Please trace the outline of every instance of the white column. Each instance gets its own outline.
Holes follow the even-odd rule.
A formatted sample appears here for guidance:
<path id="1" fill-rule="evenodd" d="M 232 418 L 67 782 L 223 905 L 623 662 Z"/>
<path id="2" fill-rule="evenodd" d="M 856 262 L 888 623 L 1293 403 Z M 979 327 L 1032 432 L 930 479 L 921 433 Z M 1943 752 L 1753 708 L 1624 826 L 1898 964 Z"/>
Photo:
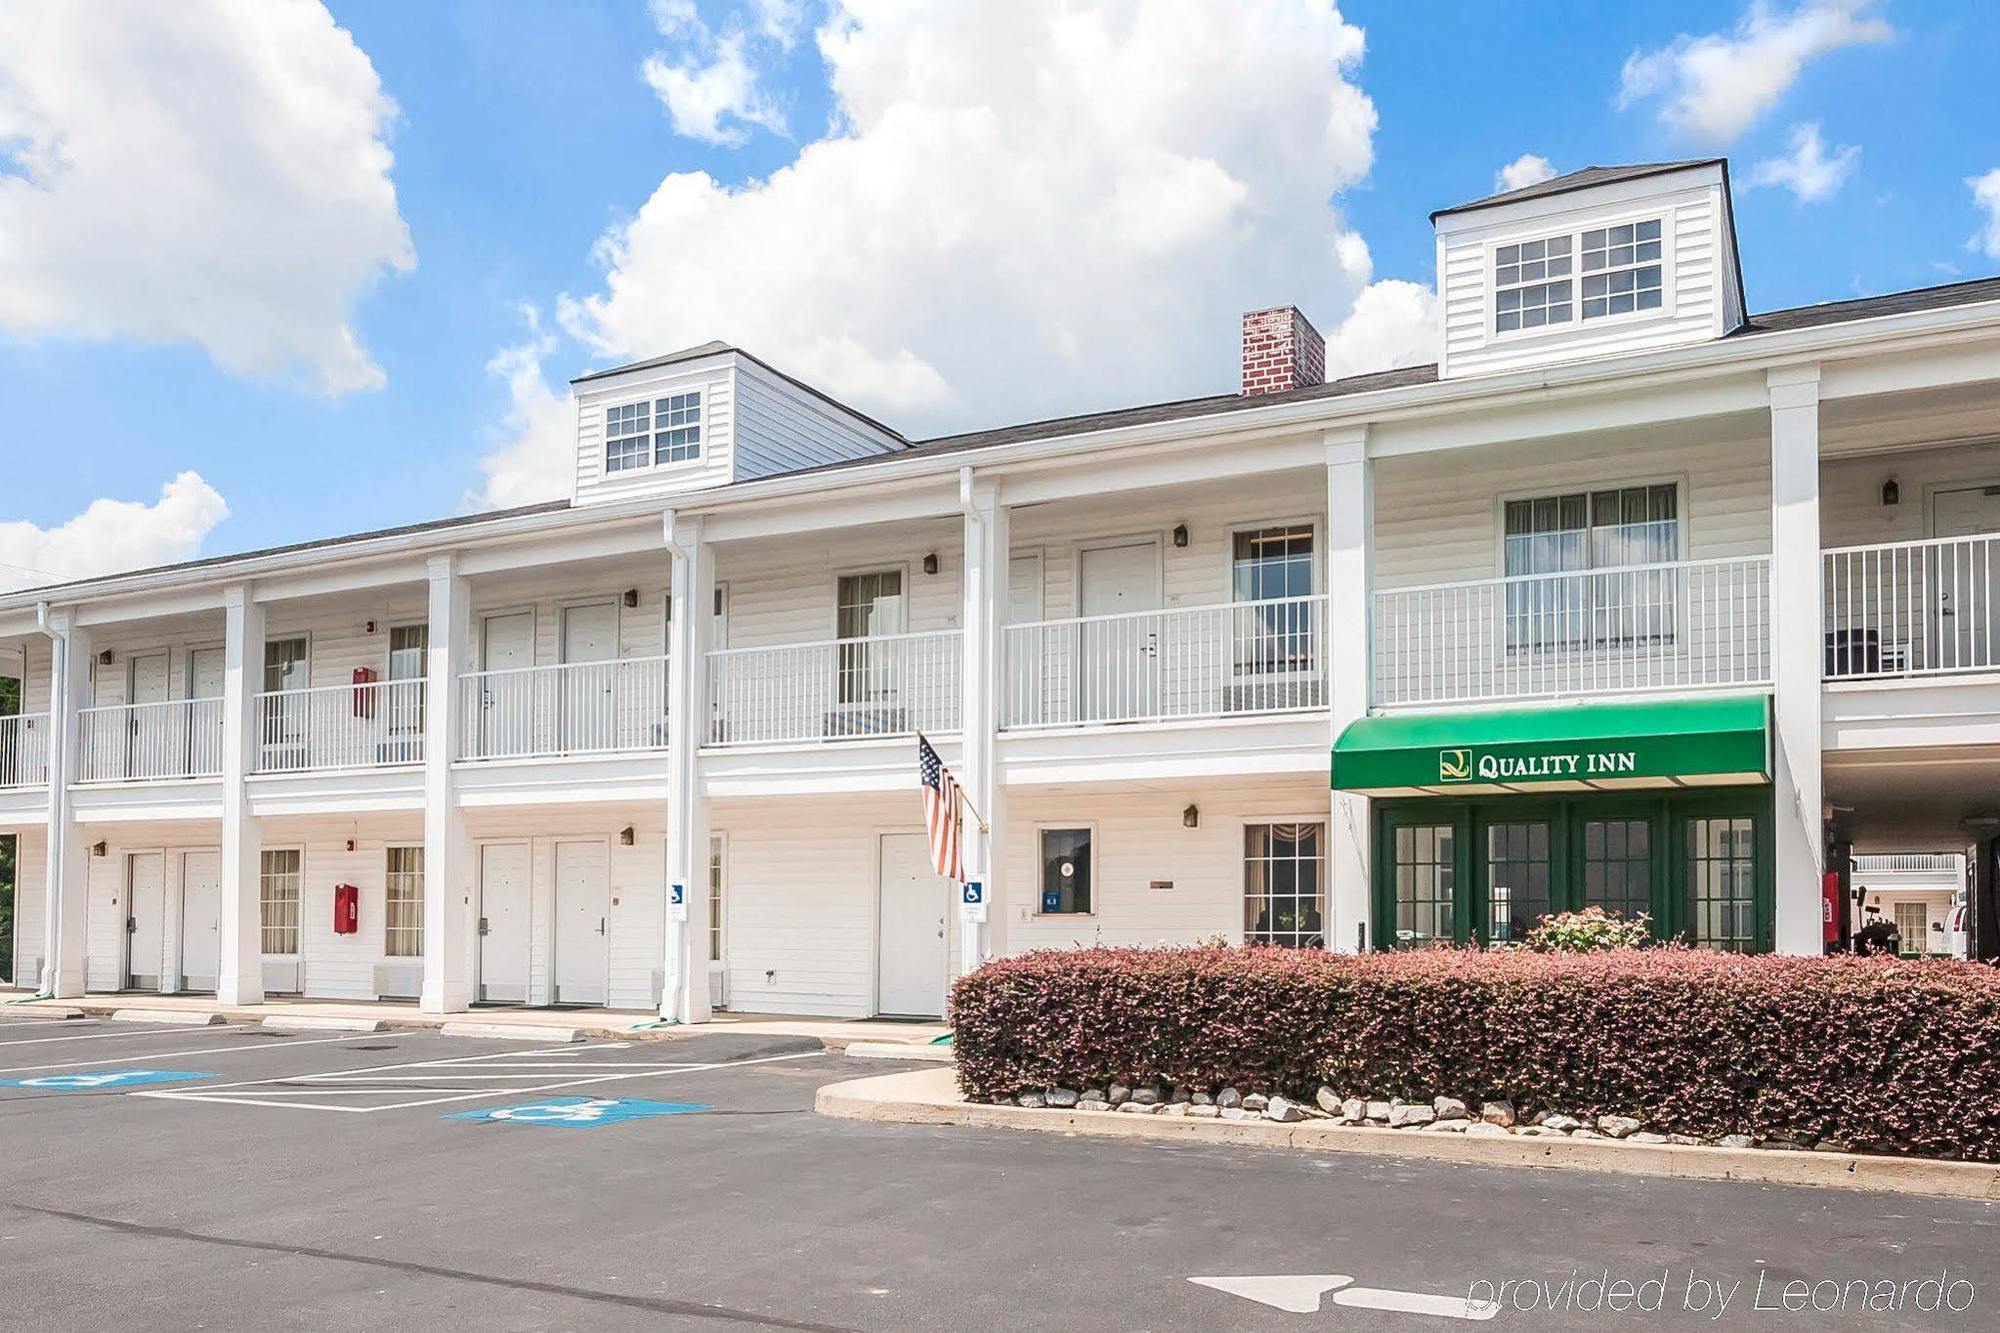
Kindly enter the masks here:
<path id="1" fill-rule="evenodd" d="M 75 626 L 67 612 L 50 615 L 49 626 L 53 636 L 51 682 L 52 686 L 46 859 L 46 893 L 42 968 L 37 990 L 63 999 L 83 996 L 86 982 L 86 916 L 88 892 L 88 853 L 83 833 L 75 821 L 70 788 L 81 771 L 80 710 L 91 702 L 91 637 L 88 630 Z"/>
<path id="2" fill-rule="evenodd" d="M 968 800 L 988 822 L 986 831 L 970 818 L 963 831 L 967 877 L 985 884 L 987 923 L 961 921 L 959 973 L 975 971 L 996 948 L 1004 924 L 1005 796 L 998 772 L 997 745 L 1004 685 L 1003 634 L 1009 586 L 1009 510 L 1000 504 L 997 482 L 976 478 L 969 467 L 959 473 L 964 530 L 961 625 L 963 630 L 961 709 L 962 749 L 960 780 Z"/>
<path id="3" fill-rule="evenodd" d="M 219 948 L 218 1001 L 227 1004 L 256 1004 L 263 1000 L 260 892 L 262 840 L 259 822 L 249 813 L 247 777 L 254 768 L 260 732 L 256 697 L 262 686 L 265 616 L 249 585 L 238 584 L 224 590 L 225 634 L 222 777 L 222 873 Z"/>
<path id="4" fill-rule="evenodd" d="M 1370 701 L 1372 584 L 1372 464 L 1367 455 L 1367 429 L 1361 426 L 1325 434 L 1327 498 L 1327 613 L 1322 635 L 1329 685 L 1329 745 L 1350 724 L 1366 715 Z M 1329 903 L 1326 930 L 1328 948 L 1351 953 L 1379 945 L 1370 926 L 1372 830 L 1370 803 L 1366 797 L 1335 791 L 1331 797 L 1328 856 Z"/>
<path id="5" fill-rule="evenodd" d="M 471 957 L 476 944 L 471 910 L 471 857 L 453 779 L 452 763 L 458 752 L 461 713 L 455 683 L 470 640 L 470 594 L 466 579 L 459 572 L 454 554 L 429 559 L 424 757 L 425 791 L 424 832 L 424 968 L 419 1007 L 428 1014 L 465 1011 L 471 1000 Z"/>
<path id="6" fill-rule="evenodd" d="M 1774 694 L 1775 871 L 1776 949 L 1786 954 L 1822 953 L 1820 876 L 1823 869 L 1822 670 L 1824 649 L 1819 492 L 1819 367 L 1811 365 L 1770 370 L 1772 523 L 1772 663 Z"/>
<path id="7" fill-rule="evenodd" d="M 698 760 L 708 714 L 706 661 L 716 593 L 713 552 L 703 538 L 701 519 L 666 513 L 663 532 L 671 561 L 671 619 L 669 623 L 667 877 L 669 895 L 679 891 L 680 905 L 669 905 L 663 948 L 664 970 L 660 1017 L 684 1023 L 705 1023 L 711 1016 L 708 976 L 710 820 Z"/>

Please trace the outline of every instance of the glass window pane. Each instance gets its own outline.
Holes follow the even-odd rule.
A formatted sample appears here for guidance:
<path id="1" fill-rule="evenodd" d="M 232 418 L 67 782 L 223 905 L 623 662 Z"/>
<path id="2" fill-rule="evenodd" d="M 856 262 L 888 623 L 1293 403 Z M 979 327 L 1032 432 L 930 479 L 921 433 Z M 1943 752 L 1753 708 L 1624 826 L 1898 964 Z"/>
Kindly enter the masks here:
<path id="1" fill-rule="evenodd" d="M 1494 943 L 1520 942 L 1549 910 L 1548 890 L 1550 881 L 1548 824 L 1539 822 L 1490 826 L 1487 831 L 1487 859 L 1486 864 L 1488 903 L 1487 939 Z"/>
<path id="2" fill-rule="evenodd" d="M 1041 832 L 1042 867 L 1039 910 L 1045 914 L 1087 914 L 1092 911 L 1091 834 L 1088 829 L 1046 829 Z"/>
<path id="3" fill-rule="evenodd" d="M 1451 942 L 1455 937 L 1455 878 L 1453 864 L 1453 829 L 1451 825 L 1402 826 L 1397 829 L 1398 856 L 1394 867 L 1397 903 L 1396 945 L 1411 945 L 1436 941 Z"/>

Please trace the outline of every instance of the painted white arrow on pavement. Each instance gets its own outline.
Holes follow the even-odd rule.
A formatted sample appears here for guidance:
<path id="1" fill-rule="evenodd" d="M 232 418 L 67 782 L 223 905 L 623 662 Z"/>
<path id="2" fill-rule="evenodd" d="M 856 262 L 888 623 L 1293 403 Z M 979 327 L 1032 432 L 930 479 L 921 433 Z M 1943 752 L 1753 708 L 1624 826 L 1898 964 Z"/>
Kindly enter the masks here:
<path id="1" fill-rule="evenodd" d="M 1189 1277 L 1190 1282 L 1238 1296 L 1275 1308 L 1296 1313 L 1313 1313 L 1319 1311 L 1324 1293 L 1346 1286 L 1354 1280 L 1348 1275 L 1274 1275 L 1270 1276 L 1233 1276 Z"/>
<path id="2" fill-rule="evenodd" d="M 1291 1313 L 1318 1313 L 1324 1294 L 1332 1292 L 1334 1305 L 1478 1321 L 1491 1320 L 1500 1310 L 1497 1304 L 1434 1294 L 1353 1286 L 1350 1275 L 1306 1275 L 1220 1276 L 1190 1277 L 1188 1281 Z"/>

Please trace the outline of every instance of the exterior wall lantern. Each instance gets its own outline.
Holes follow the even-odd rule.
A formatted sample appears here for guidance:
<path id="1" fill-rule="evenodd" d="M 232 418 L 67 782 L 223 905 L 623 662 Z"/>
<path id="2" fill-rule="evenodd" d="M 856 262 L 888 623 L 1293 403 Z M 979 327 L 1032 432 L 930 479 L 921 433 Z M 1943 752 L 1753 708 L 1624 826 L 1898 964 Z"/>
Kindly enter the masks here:
<path id="1" fill-rule="evenodd" d="M 1197 805 L 1190 803 L 1182 813 L 1182 823 L 1185 828 L 1194 829 L 1199 827 L 1200 819 L 1200 813 Z"/>
<path id="2" fill-rule="evenodd" d="M 1881 502 L 1884 507 L 1893 507 L 1898 505 L 1900 501 L 1900 489 L 1896 480 L 1892 477 L 1884 482 L 1881 489 Z"/>
<path id="3" fill-rule="evenodd" d="M 627 846 L 635 845 L 635 828 L 629 825 L 620 830 L 619 837 L 620 845 Z"/>
<path id="4" fill-rule="evenodd" d="M 1177 548 L 1186 548 L 1190 541 L 1190 533 L 1188 525 L 1184 522 L 1176 525 L 1172 531 L 1172 543 Z"/>
<path id="5" fill-rule="evenodd" d="M 624 591 L 622 600 L 624 607 L 629 609 L 638 607 L 639 594 L 637 588 L 631 588 Z"/>
<path id="6" fill-rule="evenodd" d="M 936 575 L 939 567 L 938 557 L 935 552 L 924 555 L 921 564 L 923 573 L 927 575 Z"/>

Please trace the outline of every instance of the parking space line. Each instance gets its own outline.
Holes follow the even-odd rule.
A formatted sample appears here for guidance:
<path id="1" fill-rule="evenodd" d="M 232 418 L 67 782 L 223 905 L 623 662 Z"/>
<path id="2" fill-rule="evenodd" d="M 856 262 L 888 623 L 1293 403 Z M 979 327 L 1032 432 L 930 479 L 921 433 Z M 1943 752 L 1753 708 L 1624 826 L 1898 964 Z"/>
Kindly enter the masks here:
<path id="1" fill-rule="evenodd" d="M 233 1030 L 227 1027 L 210 1025 L 198 1027 L 175 1027 L 171 1028 L 155 1027 L 131 1029 L 103 1030 L 67 1036 L 30 1038 L 7 1041 L 0 1041 L 0 1047 L 20 1045 L 87 1040 L 121 1036 L 138 1038 L 199 1032 L 210 1033 Z M 240 1026 L 234 1030 L 242 1030 Z"/>
<path id="2" fill-rule="evenodd" d="M 536 1053 L 505 1053 L 385 1065 L 349 1071 L 331 1071 L 207 1086 L 183 1091 L 134 1091 L 131 1096 L 170 1100 L 240 1104 L 365 1113 L 416 1108 L 505 1096 L 542 1093 L 676 1074 L 797 1060 L 824 1054 L 817 1050 L 731 1061 L 662 1064 L 587 1075 L 588 1061 L 574 1071 L 574 1076 L 525 1085 L 493 1085 L 508 1072 L 503 1062 L 511 1055 Z M 410 1070 L 450 1070 L 471 1064 L 501 1066 L 463 1072 L 463 1077 L 486 1080 L 488 1086 L 377 1105 L 340 1105 L 328 1101 L 288 1102 L 284 1098 L 341 1093 L 356 1097 L 392 1095 L 399 1089 L 373 1085 L 448 1079 L 449 1073 L 409 1074 Z M 320 1084 L 310 1089 L 296 1086 L 304 1082 Z M 352 1085 L 331 1089 L 327 1084 Z"/>
<path id="3" fill-rule="evenodd" d="M 153 1051 L 104 1059 L 74 1061 L 63 1063 L 42 1063 L 11 1067 L 0 1067 L 0 1074 L 39 1070 L 62 1070 L 116 1064 L 127 1064 L 136 1059 L 152 1061 L 195 1055 L 204 1056 L 236 1053 L 284 1047 L 290 1048 L 353 1041 L 354 1033 L 338 1037 L 317 1039 L 262 1042 L 253 1044 L 216 1046 L 163 1052 Z M 204 1029 L 210 1033 L 219 1029 Z"/>

